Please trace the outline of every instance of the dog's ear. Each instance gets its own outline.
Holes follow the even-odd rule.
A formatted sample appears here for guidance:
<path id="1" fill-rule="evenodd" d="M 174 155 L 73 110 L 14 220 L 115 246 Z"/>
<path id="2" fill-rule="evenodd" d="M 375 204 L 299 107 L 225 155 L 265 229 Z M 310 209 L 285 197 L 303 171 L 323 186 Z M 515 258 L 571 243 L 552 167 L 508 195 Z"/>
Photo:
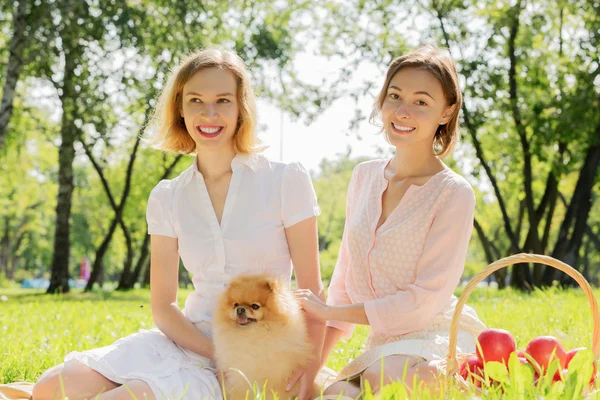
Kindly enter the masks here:
<path id="1" fill-rule="evenodd" d="M 240 286 L 240 282 L 239 279 L 235 278 L 233 279 L 231 279 L 227 284 L 227 288 L 231 290 L 232 289 L 237 287 Z"/>
<path id="2" fill-rule="evenodd" d="M 279 290 L 281 283 L 282 282 L 278 279 L 274 277 L 270 277 L 266 280 L 265 284 L 267 289 L 273 292 L 275 292 Z"/>

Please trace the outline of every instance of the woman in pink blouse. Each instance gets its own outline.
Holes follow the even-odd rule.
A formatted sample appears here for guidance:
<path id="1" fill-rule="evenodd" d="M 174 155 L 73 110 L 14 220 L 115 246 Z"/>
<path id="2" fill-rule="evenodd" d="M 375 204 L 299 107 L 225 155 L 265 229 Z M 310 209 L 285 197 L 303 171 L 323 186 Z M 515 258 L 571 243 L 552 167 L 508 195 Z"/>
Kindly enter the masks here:
<path id="1" fill-rule="evenodd" d="M 351 337 L 354 324 L 366 324 L 371 326 L 364 352 L 341 371 L 336 382 L 325 391 L 327 395 L 343 394 L 352 398 L 358 395 L 365 380 L 374 392 L 378 392 L 382 376 L 385 383 L 402 379 L 406 367 L 406 383 L 410 389 L 415 375 L 421 381 L 432 381 L 437 373 L 437 364 L 447 355 L 450 323 L 457 300 L 453 293 L 462 275 L 472 229 L 475 200 L 474 193 L 468 182 L 441 162 L 441 157 L 450 153 L 458 139 L 459 113 L 462 101 L 455 64 L 448 54 L 430 46 L 423 46 L 393 61 L 388 69 L 385 82 L 375 104 L 372 119 L 380 117 L 388 141 L 396 148 L 395 156 L 390 159 L 365 162 L 355 168 L 349 185 L 346 209 L 346 223 L 338 259 L 329 289 L 327 305 L 307 290 L 297 290 L 297 296 L 308 313 L 328 323 L 322 358 L 323 363 L 341 337 Z M 476 335 L 484 328 L 473 309 L 466 306 L 460 320 L 459 352 L 474 352 Z"/>
<path id="2" fill-rule="evenodd" d="M 309 174 L 299 163 L 284 164 L 270 161 L 258 153 L 260 149 L 255 133 L 255 99 L 243 61 L 233 53 L 209 48 L 191 55 L 174 71 L 163 92 L 156 112 L 158 128 L 157 147 L 163 150 L 195 155 L 190 167 L 174 179 L 161 181 L 151 192 L 147 207 L 148 232 L 151 236 L 151 307 L 156 329 L 141 331 L 121 339 L 106 347 L 67 354 L 65 363 L 46 371 L 33 389 L 33 400 L 62 398 L 137 399 L 173 399 L 218 400 L 223 397 L 213 367 L 214 351 L 211 338 L 211 319 L 216 300 L 234 274 L 268 272 L 290 280 L 293 265 L 299 287 L 322 293 L 322 285 L 319 271 L 316 220 L 319 210 Z M 308 367 L 290 378 L 299 382 L 301 400 L 312 399 L 312 384 L 320 366 L 320 353 L 325 327 L 324 322 L 311 319 L 308 326 L 318 358 Z M 178 271 L 180 257 L 184 266 L 193 276 L 194 291 L 187 297 L 183 311 L 177 307 Z"/>

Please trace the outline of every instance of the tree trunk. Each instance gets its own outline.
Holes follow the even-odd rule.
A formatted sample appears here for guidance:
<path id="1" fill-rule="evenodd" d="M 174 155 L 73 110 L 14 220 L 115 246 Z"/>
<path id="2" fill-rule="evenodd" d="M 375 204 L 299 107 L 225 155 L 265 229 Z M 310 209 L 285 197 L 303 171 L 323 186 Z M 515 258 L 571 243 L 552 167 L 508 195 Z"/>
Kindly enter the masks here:
<path id="1" fill-rule="evenodd" d="M 23 56 L 23 52 L 25 48 L 25 35 L 27 20 L 26 0 L 20 0 L 14 8 L 13 19 L 13 30 L 9 46 L 9 57 L 5 72 L 6 76 L 0 108 L 0 150 L 2 150 L 7 133 L 7 128 L 12 115 L 15 92 L 20 73 L 24 63 Z"/>
<path id="2" fill-rule="evenodd" d="M 545 254 L 547 250 L 549 241 L 554 213 L 556 208 L 556 204 L 558 199 L 558 184 L 556 179 L 554 178 L 553 189 L 549 203 L 549 207 L 547 212 L 542 240 L 542 253 Z M 542 284 L 543 282 L 543 276 L 542 278 Z"/>
<path id="3" fill-rule="evenodd" d="M 127 250 L 127 256 L 117 289 L 118 290 L 122 290 L 131 289 L 128 286 L 130 279 L 131 271 L 133 260 L 133 247 L 130 233 L 123 220 L 122 215 L 130 190 L 134 164 L 144 128 L 145 128 L 147 122 L 144 122 L 143 126 L 137 137 L 129 162 L 126 175 L 125 185 L 119 206 L 118 213 L 120 224 L 126 240 Z"/>
<path id="4" fill-rule="evenodd" d="M 582 243 L 583 237 L 588 228 L 587 222 L 592 203 L 592 193 L 595 182 L 595 178 L 600 161 L 600 144 L 594 144 L 589 147 L 580 171 L 575 189 L 561 226 L 556 244 L 551 256 L 558 259 L 576 268 L 579 251 Z M 545 284 L 551 285 L 553 281 L 557 279 L 558 274 L 553 269 L 547 268 L 543 279 Z M 596 130 L 597 137 L 600 136 L 600 124 Z"/>
<path id="5" fill-rule="evenodd" d="M 124 265 L 117 288 L 117 290 L 128 290 L 132 288 L 128 286 L 131 279 L 132 266 L 133 262 L 133 249 L 131 237 L 130 232 L 122 227 L 125 237 L 126 241 L 127 251 L 126 259 Z"/>
<path id="6" fill-rule="evenodd" d="M 477 136 L 477 127 L 473 125 L 470 118 L 470 114 L 465 101 L 463 101 L 462 108 L 465 125 L 469 134 L 477 156 L 492 186 L 501 211 L 505 230 L 511 244 L 512 251 L 516 253 L 520 251 L 519 242 L 512 228 L 504 200 L 499 188 L 497 181 L 485 156 L 480 142 Z M 450 49 L 450 39 L 444 23 L 444 15 L 441 9 L 434 3 L 435 12 L 440 24 L 446 48 Z"/>
<path id="7" fill-rule="evenodd" d="M 522 199 L 519 203 L 519 210 L 516 227 L 515 230 L 517 236 L 517 240 L 520 244 L 521 240 L 521 235 L 522 227 L 525 211 L 525 203 Z"/>
<path id="8" fill-rule="evenodd" d="M 600 234 L 598 234 L 594 233 L 592 229 L 588 226 L 586 230 L 586 233 L 588 238 L 595 246 L 597 251 L 600 251 Z"/>
<path id="9" fill-rule="evenodd" d="M 558 192 L 557 181 L 551 171 L 547 180 L 545 193 L 538 207 L 535 211 L 535 219 L 534 217 L 535 226 L 531 225 L 532 221 L 530 220 L 530 224 L 527 236 L 524 244 L 522 248 L 524 252 L 531 252 L 537 254 L 545 254 L 545 244 L 547 242 Z M 533 286 L 541 286 L 543 282 L 543 274 L 546 266 L 539 264 L 534 264 L 532 279 Z M 537 232 L 539 226 L 543 220 L 545 208 L 549 206 L 543 239 L 541 241 Z"/>
<path id="10" fill-rule="evenodd" d="M 18 258 L 17 255 L 20 248 L 25 238 L 29 231 L 21 231 L 18 236 L 11 251 L 12 254 L 10 258 L 10 261 L 7 266 L 6 278 L 12 281 L 14 278 L 14 272 L 16 271 L 16 267 L 18 262 Z"/>
<path id="11" fill-rule="evenodd" d="M 146 233 L 140 250 L 140 254 L 134 270 L 123 289 L 132 289 L 139 278 L 144 266 L 148 266 L 147 270 L 147 276 L 144 274 L 143 285 L 145 287 L 149 285 L 149 261 L 148 257 L 149 253 L 150 235 Z M 171 174 L 178 162 L 182 159 L 183 155 L 179 154 L 165 170 L 159 180 L 167 179 Z"/>
<path id="12" fill-rule="evenodd" d="M 130 233 L 123 220 L 122 215 L 130 189 L 134 162 L 135 162 L 137 151 L 142 138 L 141 133 L 136 136 L 136 141 L 133 147 L 128 164 L 125 180 L 125 184 L 119 204 L 117 205 L 109 185 L 102 168 L 96 160 L 88 144 L 82 139 L 81 143 L 88 157 L 98 174 L 109 201 L 115 213 L 113 221 L 121 226 L 123 232 L 126 240 L 127 250 L 127 254 L 123 274 L 129 275 L 133 259 L 133 248 Z M 105 248 L 100 254 L 101 257 L 104 257 L 114 233 L 114 229 L 109 229 L 105 238 L 102 244 Z M 92 273 L 86 287 L 86 291 L 91 290 L 97 274 Z M 94 261 L 94 268 L 103 266 L 102 262 L 97 263 Z M 118 289 L 122 289 L 120 281 Z M 112 221 L 110 226 L 112 227 Z"/>
<path id="13" fill-rule="evenodd" d="M 144 274 L 144 278 L 143 282 L 142 287 L 146 288 L 150 286 L 150 259 L 148 259 L 146 263 L 146 266 Z"/>
<path id="14" fill-rule="evenodd" d="M 110 223 L 109 229 L 103 241 L 96 251 L 94 261 L 90 275 L 90 277 L 86 285 L 85 290 L 87 292 L 92 291 L 94 283 L 98 282 L 101 289 L 102 288 L 104 267 L 103 260 L 105 255 L 107 251 L 113 235 L 116 229 L 118 223 L 116 217 Z"/>
<path id="15" fill-rule="evenodd" d="M 584 248 L 583 269 L 582 274 L 586 280 L 590 281 L 590 261 L 591 245 L 591 241 L 588 239 Z"/>
<path id="16" fill-rule="evenodd" d="M 185 288 L 187 289 L 189 285 L 193 285 L 188 272 L 182 264 L 180 262 L 178 274 L 179 286 L 181 288 Z"/>
<path id="17" fill-rule="evenodd" d="M 533 181 L 531 165 L 531 153 L 530 144 L 526 134 L 526 128 L 523 124 L 518 103 L 518 89 L 516 76 L 517 74 L 516 70 L 517 62 L 515 44 L 519 30 L 521 6 L 521 1 L 519 0 L 512 10 L 512 18 L 508 43 L 508 54 L 510 62 L 508 77 L 509 79 L 509 88 L 511 111 L 516 130 L 519 136 L 521 144 L 523 156 L 523 171 L 524 181 L 523 183 L 525 195 L 524 201 L 528 217 L 529 227 L 530 227 L 527 240 L 534 252 L 538 252 L 540 243 L 537 229 L 539 222 L 536 218 L 534 207 L 533 191 L 532 188 Z M 523 289 L 531 289 L 533 283 L 533 279 L 528 263 L 513 265 L 513 272 L 511 276 L 511 285 Z"/>
<path id="18" fill-rule="evenodd" d="M 70 231 L 71 206 L 73 189 L 73 161 L 75 157 L 74 143 L 76 136 L 77 129 L 73 122 L 75 118 L 76 110 L 75 99 L 76 95 L 74 77 L 74 70 L 77 65 L 79 57 L 75 57 L 76 53 L 80 53 L 82 49 L 78 47 L 65 52 L 65 66 L 61 100 L 62 104 L 61 139 L 59 150 L 59 171 L 58 181 L 59 185 L 56 209 L 56 224 L 50 284 L 47 293 L 69 292 L 69 285 Z"/>
<path id="19" fill-rule="evenodd" d="M 139 279 L 141 272 L 143 268 L 147 263 L 149 252 L 149 247 L 150 237 L 146 229 L 146 234 L 143 241 L 141 248 L 139 257 L 135 267 L 130 277 L 127 287 L 128 289 L 132 289 L 135 285 L 135 284 Z"/>
<path id="20" fill-rule="evenodd" d="M 10 236 L 10 219 L 8 215 L 4 219 L 4 226 L 5 224 L 4 232 L 0 241 L 0 273 L 4 272 L 6 277 L 8 273 L 9 252 Z"/>
<path id="21" fill-rule="evenodd" d="M 476 219 L 474 219 L 474 226 L 477 232 L 479 237 L 486 256 L 486 260 L 488 264 L 490 264 L 497 261 L 497 257 L 493 253 L 493 248 L 483 229 Z M 508 269 L 504 268 L 492 273 L 498 285 L 498 289 L 504 289 L 506 286 L 506 282 L 507 270 Z"/>

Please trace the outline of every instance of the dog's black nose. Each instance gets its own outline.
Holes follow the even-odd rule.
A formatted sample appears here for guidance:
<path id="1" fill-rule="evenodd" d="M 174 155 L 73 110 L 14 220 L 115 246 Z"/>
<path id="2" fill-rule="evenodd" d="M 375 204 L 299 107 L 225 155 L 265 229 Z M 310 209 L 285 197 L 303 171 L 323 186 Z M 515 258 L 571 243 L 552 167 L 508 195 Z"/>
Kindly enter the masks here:
<path id="1" fill-rule="evenodd" d="M 246 310 L 244 309 L 246 308 L 240 307 L 237 310 L 237 314 L 240 315 L 244 314 Z"/>

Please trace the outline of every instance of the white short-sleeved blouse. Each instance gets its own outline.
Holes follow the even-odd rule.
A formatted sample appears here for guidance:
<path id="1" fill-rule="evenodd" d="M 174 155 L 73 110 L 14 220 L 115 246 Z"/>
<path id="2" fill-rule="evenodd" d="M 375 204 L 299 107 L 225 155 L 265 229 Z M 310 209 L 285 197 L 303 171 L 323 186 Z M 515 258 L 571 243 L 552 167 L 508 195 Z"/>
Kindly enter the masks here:
<path id="1" fill-rule="evenodd" d="M 152 235 L 163 235 L 178 239 L 179 254 L 185 268 L 192 274 L 195 291 L 189 295 L 185 303 L 184 314 L 193 323 L 210 322 L 216 299 L 233 276 L 242 273 L 269 272 L 288 280 L 291 276 L 291 259 L 284 229 L 320 213 L 310 175 L 300 163 L 285 164 L 271 161 L 259 154 L 238 154 L 232 161 L 232 176 L 220 224 L 213 209 L 203 177 L 198 170 L 196 161 L 176 178 L 162 181 L 151 191 L 147 208 L 148 233 Z"/>

